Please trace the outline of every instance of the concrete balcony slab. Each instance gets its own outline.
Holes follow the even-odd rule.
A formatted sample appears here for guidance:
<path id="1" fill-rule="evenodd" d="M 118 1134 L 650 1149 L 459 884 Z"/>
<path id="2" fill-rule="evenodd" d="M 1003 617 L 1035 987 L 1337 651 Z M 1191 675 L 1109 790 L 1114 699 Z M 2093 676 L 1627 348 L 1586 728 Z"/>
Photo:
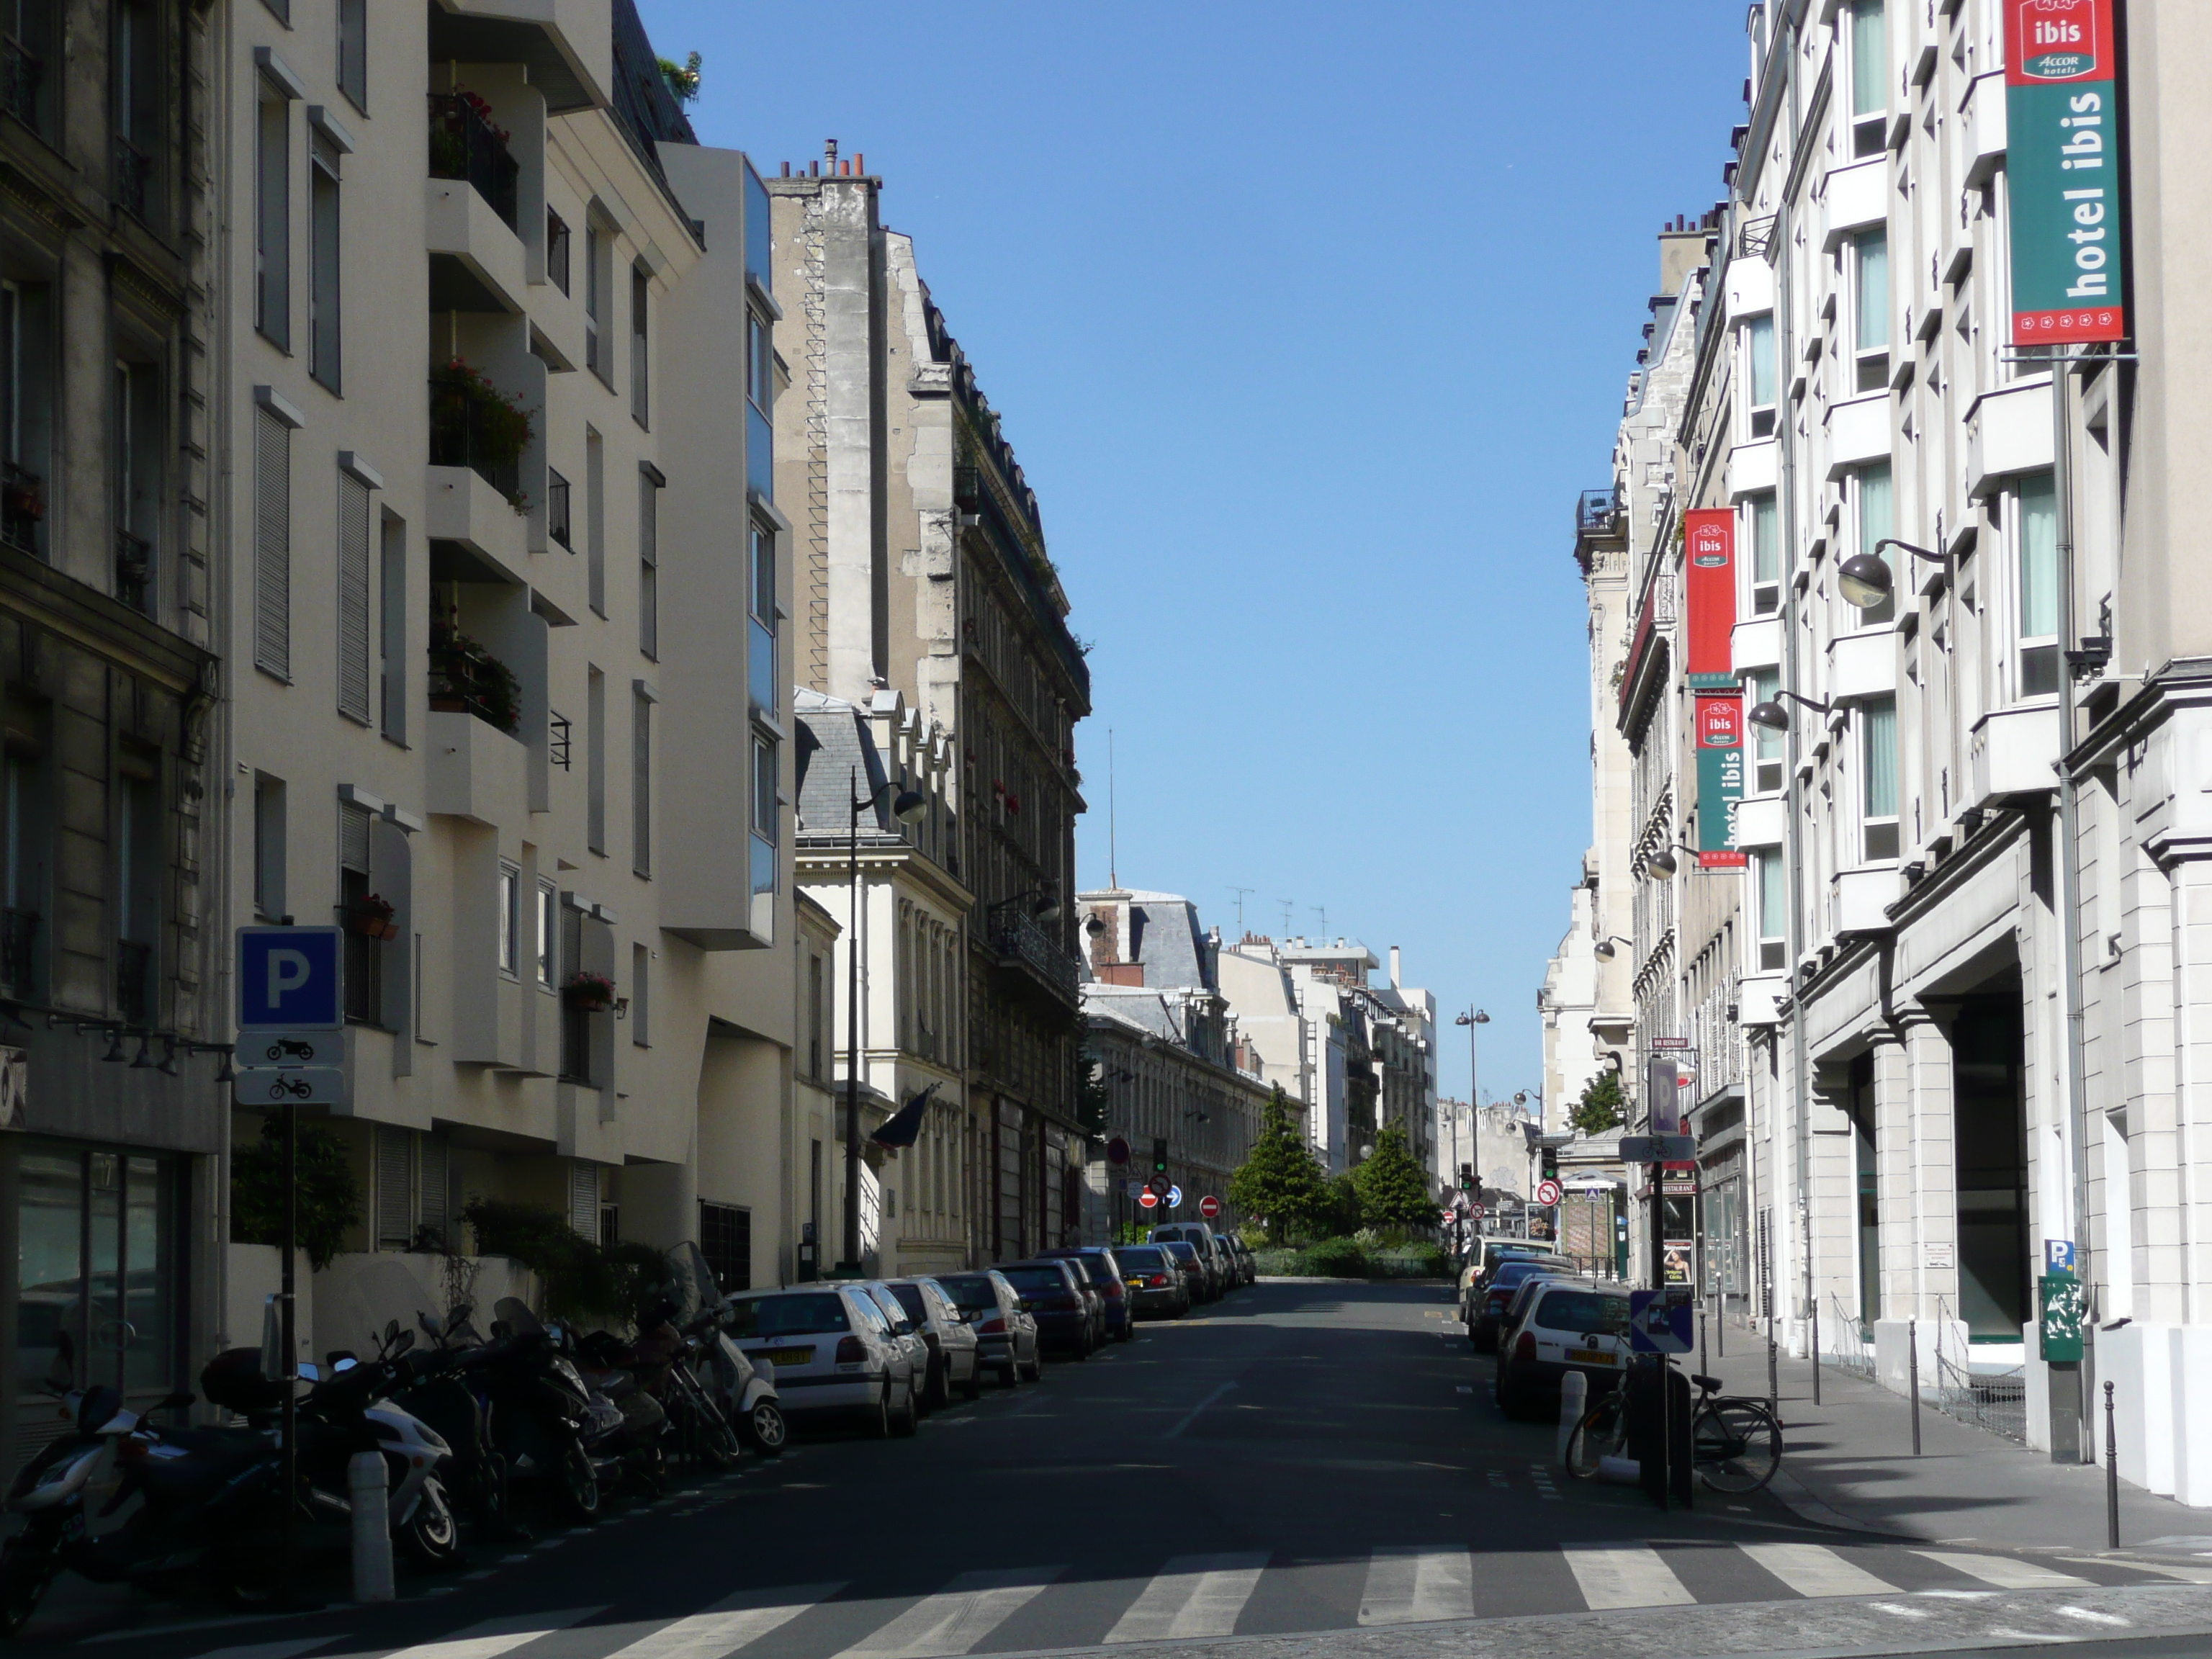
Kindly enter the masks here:
<path id="1" fill-rule="evenodd" d="M 527 824 L 528 809 L 526 791 L 527 757 L 523 744 L 471 714 L 433 709 L 428 714 L 426 732 L 425 806 L 430 814 L 463 818 L 491 827 L 520 830 Z"/>

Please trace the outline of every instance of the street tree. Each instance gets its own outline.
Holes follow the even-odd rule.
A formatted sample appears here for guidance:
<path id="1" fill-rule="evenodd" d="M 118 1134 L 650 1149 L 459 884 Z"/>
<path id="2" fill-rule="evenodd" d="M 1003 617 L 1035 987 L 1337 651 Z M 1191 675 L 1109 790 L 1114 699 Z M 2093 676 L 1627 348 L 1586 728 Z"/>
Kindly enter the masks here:
<path id="1" fill-rule="evenodd" d="M 1262 1107 L 1261 1129 L 1245 1163 L 1231 1176 L 1228 1194 L 1238 1210 L 1260 1220 L 1271 1237 L 1280 1243 L 1289 1233 L 1304 1230 L 1317 1218 L 1325 1195 L 1323 1172 L 1293 1115 L 1279 1084 Z"/>
<path id="2" fill-rule="evenodd" d="M 1374 1228 L 1402 1231 L 1429 1227 L 1434 1221 L 1436 1201 L 1425 1173 L 1409 1151 L 1401 1126 L 1391 1124 L 1377 1135 L 1372 1154 L 1353 1172 L 1363 1224 Z"/>
<path id="3" fill-rule="evenodd" d="M 1605 1070 L 1589 1080 L 1568 1116 L 1570 1127 L 1585 1135 L 1604 1134 L 1620 1127 L 1625 1119 L 1626 1098 L 1618 1071 Z"/>

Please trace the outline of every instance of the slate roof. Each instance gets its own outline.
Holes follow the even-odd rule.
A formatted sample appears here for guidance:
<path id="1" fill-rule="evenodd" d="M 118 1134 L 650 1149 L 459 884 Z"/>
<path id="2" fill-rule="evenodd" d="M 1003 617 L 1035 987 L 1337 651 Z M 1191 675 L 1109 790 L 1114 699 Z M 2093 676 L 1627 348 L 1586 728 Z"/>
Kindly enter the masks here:
<path id="1" fill-rule="evenodd" d="M 876 791 L 886 781 L 887 772 L 863 711 L 848 701 L 801 689 L 793 693 L 793 714 L 796 729 L 799 834 L 811 837 L 848 836 L 855 767 L 859 772 L 858 792 Z M 861 843 L 905 840 L 890 815 L 891 794 L 884 791 L 872 812 L 862 814 Z"/>
<path id="2" fill-rule="evenodd" d="M 1158 988 L 1218 988 L 1194 905 L 1178 894 L 1120 889 L 1115 892 L 1078 895 L 1080 901 L 1103 901 L 1111 897 L 1127 899 L 1129 915 L 1128 937 L 1122 941 L 1123 960 L 1143 964 L 1146 986 Z"/>

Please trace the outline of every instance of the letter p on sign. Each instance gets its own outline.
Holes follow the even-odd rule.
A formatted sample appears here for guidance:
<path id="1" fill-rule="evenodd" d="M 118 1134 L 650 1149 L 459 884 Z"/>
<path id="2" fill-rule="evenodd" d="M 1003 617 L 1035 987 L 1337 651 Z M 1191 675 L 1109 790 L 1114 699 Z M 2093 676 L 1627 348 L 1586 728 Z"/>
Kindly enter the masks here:
<path id="1" fill-rule="evenodd" d="M 341 1025 L 343 1004 L 342 980 L 343 956 L 340 930 L 335 927 L 248 927 L 239 930 L 237 973 L 240 993 L 239 1025 L 241 1030 L 278 1029 L 295 1030 L 335 1030 Z"/>

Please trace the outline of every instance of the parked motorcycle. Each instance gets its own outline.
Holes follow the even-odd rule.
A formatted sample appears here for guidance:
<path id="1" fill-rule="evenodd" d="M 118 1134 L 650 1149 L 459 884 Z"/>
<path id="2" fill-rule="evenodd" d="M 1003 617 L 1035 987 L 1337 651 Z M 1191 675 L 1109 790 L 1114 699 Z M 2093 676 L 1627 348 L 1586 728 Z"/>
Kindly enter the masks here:
<path id="1" fill-rule="evenodd" d="M 566 1332 L 541 1322 L 519 1298 L 503 1297 L 494 1304 L 491 1342 L 476 1352 L 467 1370 L 472 1384 L 489 1407 L 494 1446 L 507 1461 L 510 1479 L 530 1486 L 545 1504 L 571 1522 L 587 1524 L 596 1519 L 602 1504 L 601 1463 L 586 1442 L 602 1440 L 622 1423 L 620 1412 L 609 1402 L 603 1412 L 594 1413 L 592 1392 L 565 1349 Z"/>

